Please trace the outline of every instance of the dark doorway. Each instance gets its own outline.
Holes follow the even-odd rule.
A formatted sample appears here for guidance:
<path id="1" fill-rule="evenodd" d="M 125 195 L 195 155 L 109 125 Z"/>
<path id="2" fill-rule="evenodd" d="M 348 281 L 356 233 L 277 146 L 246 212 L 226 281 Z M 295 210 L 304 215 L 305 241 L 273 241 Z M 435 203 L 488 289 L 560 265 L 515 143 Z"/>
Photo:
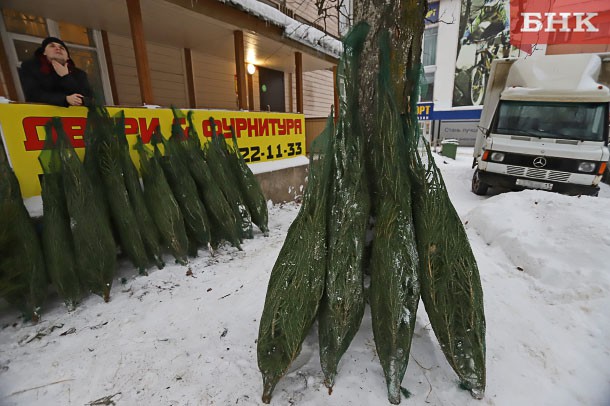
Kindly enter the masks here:
<path id="1" fill-rule="evenodd" d="M 259 71 L 260 110 L 264 111 L 285 112 L 285 100 L 284 77 L 284 72 L 260 67 L 258 67 Z"/>

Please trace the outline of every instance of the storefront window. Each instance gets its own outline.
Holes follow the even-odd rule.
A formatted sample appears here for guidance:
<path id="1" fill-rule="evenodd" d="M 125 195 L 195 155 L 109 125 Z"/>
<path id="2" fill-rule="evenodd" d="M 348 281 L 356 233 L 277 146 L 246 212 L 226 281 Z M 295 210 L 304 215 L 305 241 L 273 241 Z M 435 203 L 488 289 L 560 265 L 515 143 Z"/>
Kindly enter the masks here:
<path id="1" fill-rule="evenodd" d="M 22 62 L 29 59 L 33 57 L 36 50 L 40 47 L 40 43 L 31 42 L 29 41 L 15 40 L 13 41 L 18 60 Z"/>
<path id="2" fill-rule="evenodd" d="M 3 9 L 2 12 L 4 23 L 7 31 L 15 33 L 29 35 L 42 38 L 49 36 L 47 24 L 44 18 L 41 17 L 23 13 L 8 9 Z"/>
<path id="3" fill-rule="evenodd" d="M 102 75 L 100 67 L 99 51 L 94 38 L 94 30 L 75 24 L 63 22 L 58 22 L 38 16 L 31 15 L 8 9 L 1 9 L 6 32 L 1 34 L 8 37 L 7 43 L 13 45 L 13 49 L 9 53 L 9 61 L 15 68 L 17 74 L 21 63 L 33 57 L 34 53 L 41 46 L 41 39 L 50 36 L 61 38 L 67 45 L 70 55 L 76 66 L 86 72 L 94 94 L 103 101 L 105 95 Z"/>
<path id="4" fill-rule="evenodd" d="M 87 49 L 75 48 L 70 49 L 70 58 L 74 61 L 75 65 L 86 72 L 94 94 L 99 95 L 103 95 L 103 90 L 99 65 L 96 51 Z"/>
<path id="5" fill-rule="evenodd" d="M 95 45 L 92 34 L 92 30 L 82 26 L 74 24 L 62 22 L 58 22 L 58 27 L 60 35 L 60 38 L 66 42 L 76 44 L 88 46 L 93 47 Z"/>

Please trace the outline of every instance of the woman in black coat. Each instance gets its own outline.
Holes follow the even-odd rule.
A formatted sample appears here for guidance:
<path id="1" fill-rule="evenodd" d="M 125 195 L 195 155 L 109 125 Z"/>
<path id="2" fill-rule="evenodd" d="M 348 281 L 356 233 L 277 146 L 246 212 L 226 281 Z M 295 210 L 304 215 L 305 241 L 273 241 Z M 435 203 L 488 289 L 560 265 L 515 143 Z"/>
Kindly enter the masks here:
<path id="1" fill-rule="evenodd" d="M 70 58 L 68 49 L 63 41 L 54 37 L 48 37 L 42 43 L 41 47 L 36 50 L 33 58 L 22 63 L 20 70 L 20 77 L 24 92 L 26 101 L 50 104 L 60 106 L 79 106 L 88 104 L 93 94 L 85 72 L 75 67 L 74 63 Z"/>

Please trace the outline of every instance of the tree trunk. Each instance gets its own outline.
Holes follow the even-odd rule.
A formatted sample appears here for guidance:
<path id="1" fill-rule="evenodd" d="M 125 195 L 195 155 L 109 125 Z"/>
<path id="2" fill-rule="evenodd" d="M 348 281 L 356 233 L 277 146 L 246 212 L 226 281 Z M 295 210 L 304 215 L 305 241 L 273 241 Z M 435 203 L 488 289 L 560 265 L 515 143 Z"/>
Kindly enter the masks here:
<path id="1" fill-rule="evenodd" d="M 379 69 L 378 42 L 380 32 L 384 29 L 389 30 L 391 43 L 391 81 L 402 114 L 409 112 L 417 104 L 419 71 L 421 64 L 421 52 L 425 13 L 427 9 L 427 2 L 423 0 L 354 0 L 354 24 L 365 20 L 371 27 L 362 55 L 361 66 L 359 102 L 365 130 L 369 143 L 375 143 L 375 123 L 374 116 L 376 109 L 377 86 Z"/>

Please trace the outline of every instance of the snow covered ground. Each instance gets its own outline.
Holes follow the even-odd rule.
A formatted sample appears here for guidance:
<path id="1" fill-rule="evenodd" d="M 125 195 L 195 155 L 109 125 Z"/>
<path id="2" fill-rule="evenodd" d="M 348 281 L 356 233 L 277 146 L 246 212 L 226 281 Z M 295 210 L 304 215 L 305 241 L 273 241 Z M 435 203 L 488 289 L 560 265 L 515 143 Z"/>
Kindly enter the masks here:
<path id="1" fill-rule="evenodd" d="M 0 405 L 72 405 L 95 404 L 144 405 L 259 405 L 262 384 L 256 361 L 256 337 L 268 279 L 286 233 L 299 208 L 295 204 L 277 205 L 270 209 L 270 236 L 266 238 L 259 233 L 244 243 L 242 252 L 226 246 L 213 258 L 205 251 L 187 267 L 172 265 L 142 278 L 124 262 L 112 290 L 111 302 L 106 304 L 98 296 L 90 296 L 70 314 L 56 297 L 52 297 L 39 325 L 22 324 L 15 312 L 0 307 Z M 536 190 L 479 197 L 469 192 L 471 150 L 459 148 L 457 160 L 437 157 L 455 207 L 464 221 L 481 272 L 487 322 L 487 393 L 479 402 L 457 387 L 455 375 L 448 365 L 431 330 L 423 306 L 419 310 L 409 365 L 403 384 L 413 395 L 402 403 L 414 405 L 610 405 L 610 187 L 604 184 L 599 197 L 570 197 Z M 323 387 L 315 328 L 305 340 L 302 353 L 287 376 L 275 387 L 272 405 L 387 405 L 385 382 L 375 351 L 370 315 L 367 311 L 359 332 L 342 360 L 332 396 Z"/>

